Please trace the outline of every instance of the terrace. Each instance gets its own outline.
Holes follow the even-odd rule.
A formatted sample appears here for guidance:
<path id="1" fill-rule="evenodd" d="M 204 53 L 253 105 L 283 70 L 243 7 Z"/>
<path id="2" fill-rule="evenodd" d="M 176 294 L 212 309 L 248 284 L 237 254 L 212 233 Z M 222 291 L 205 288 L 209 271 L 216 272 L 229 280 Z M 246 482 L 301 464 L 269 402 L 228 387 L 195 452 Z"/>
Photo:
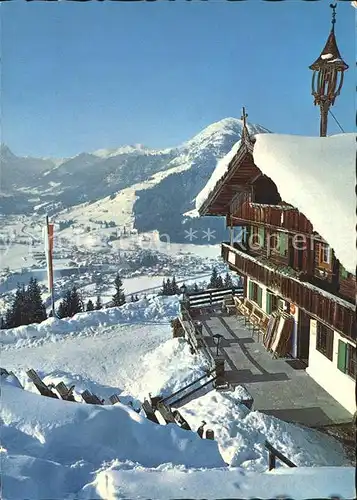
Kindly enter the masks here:
<path id="1" fill-rule="evenodd" d="M 297 360 L 285 358 L 275 359 L 256 338 L 251 329 L 245 325 L 244 316 L 230 315 L 222 311 L 222 302 L 228 291 L 212 292 L 205 297 L 200 298 L 199 294 L 187 297 L 192 302 L 185 305 L 185 315 L 189 314 L 194 322 L 199 321 L 202 326 L 202 334 L 204 351 L 208 350 L 208 357 L 214 359 L 218 353 L 220 358 L 224 358 L 225 372 L 225 379 L 232 387 L 243 385 L 254 399 L 254 409 L 269 414 L 286 421 L 300 424 L 310 427 L 320 428 L 327 426 L 351 422 L 352 416 L 305 372 L 304 366 Z M 217 334 L 222 336 L 218 349 L 214 338 Z"/>

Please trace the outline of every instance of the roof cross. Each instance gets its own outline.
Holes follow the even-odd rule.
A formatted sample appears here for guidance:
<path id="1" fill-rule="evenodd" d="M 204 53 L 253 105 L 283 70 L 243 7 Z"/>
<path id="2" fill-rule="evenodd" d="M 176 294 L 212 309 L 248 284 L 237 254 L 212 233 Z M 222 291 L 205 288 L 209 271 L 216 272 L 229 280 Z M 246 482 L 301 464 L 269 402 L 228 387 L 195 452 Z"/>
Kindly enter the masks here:
<path id="1" fill-rule="evenodd" d="M 249 139 L 249 131 L 247 125 L 247 119 L 248 115 L 245 110 L 245 107 L 243 107 L 242 110 L 242 114 L 241 119 L 243 122 L 242 135 L 242 139 Z"/>
<path id="2" fill-rule="evenodd" d="M 331 2 L 330 7 L 333 10 L 332 15 L 332 31 L 334 31 L 334 26 L 336 22 L 336 11 L 337 3 L 332 4 Z"/>

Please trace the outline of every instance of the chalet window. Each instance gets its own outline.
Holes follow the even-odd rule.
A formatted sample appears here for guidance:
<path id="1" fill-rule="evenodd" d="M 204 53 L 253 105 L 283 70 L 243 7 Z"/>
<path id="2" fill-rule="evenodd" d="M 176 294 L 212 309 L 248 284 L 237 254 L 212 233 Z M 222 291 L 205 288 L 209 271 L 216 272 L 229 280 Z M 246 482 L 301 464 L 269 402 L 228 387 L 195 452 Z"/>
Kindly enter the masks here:
<path id="1" fill-rule="evenodd" d="M 269 314 L 278 309 L 279 301 L 279 300 L 278 296 L 272 293 L 268 292 L 267 291 L 266 308 L 266 312 Z"/>
<path id="2" fill-rule="evenodd" d="M 316 349 L 330 360 L 332 361 L 333 357 L 333 346 L 334 332 L 333 330 L 318 322 L 317 323 L 317 330 L 316 345 Z"/>
<path id="3" fill-rule="evenodd" d="M 287 255 L 288 249 L 288 235 L 284 233 L 280 233 L 279 236 L 279 251 L 280 255 L 284 256 Z"/>
<path id="4" fill-rule="evenodd" d="M 249 298 L 254 302 L 258 304 L 261 309 L 262 306 L 262 288 L 260 287 L 255 283 L 251 281 L 249 283 Z"/>
<path id="5" fill-rule="evenodd" d="M 347 343 L 339 339 L 338 348 L 338 353 L 337 366 L 339 370 L 346 374 L 355 379 L 356 377 L 356 367 L 357 361 L 356 348 L 350 344 Z"/>
<path id="6" fill-rule="evenodd" d="M 259 250 L 263 248 L 264 248 L 265 235 L 265 231 L 264 227 L 259 227 L 253 226 L 251 229 L 251 233 L 250 244 L 254 251 L 255 250 Z"/>
<path id="7" fill-rule="evenodd" d="M 284 233 L 274 233 L 276 234 L 271 234 L 269 238 L 270 246 L 271 250 L 282 256 L 286 256 L 288 251 L 288 235 Z"/>
<path id="8" fill-rule="evenodd" d="M 341 264 L 340 266 L 340 278 L 342 279 L 346 279 L 348 278 L 348 274 L 349 274 Z"/>
<path id="9" fill-rule="evenodd" d="M 322 264 L 329 265 L 331 261 L 331 254 L 330 247 L 329 247 L 326 245 L 321 245 L 320 248 L 320 257 L 319 255 L 320 264 Z"/>

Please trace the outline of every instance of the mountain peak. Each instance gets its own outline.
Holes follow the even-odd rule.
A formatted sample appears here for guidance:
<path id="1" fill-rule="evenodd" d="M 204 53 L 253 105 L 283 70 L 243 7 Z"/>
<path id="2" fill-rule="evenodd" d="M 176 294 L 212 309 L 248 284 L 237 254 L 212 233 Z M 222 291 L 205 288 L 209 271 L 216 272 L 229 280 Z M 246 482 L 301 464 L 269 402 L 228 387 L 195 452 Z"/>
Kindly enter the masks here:
<path id="1" fill-rule="evenodd" d="M 243 121 L 240 119 L 231 117 L 227 117 L 209 125 L 195 136 L 183 145 L 185 147 L 190 147 L 201 144 L 204 145 L 211 141 L 211 143 L 220 142 L 225 136 L 236 136 L 237 140 L 241 138 L 243 127 Z M 257 124 L 253 124 L 247 123 L 248 131 L 253 134 L 269 132 L 267 129 Z"/>
<path id="2" fill-rule="evenodd" d="M 3 143 L 1 143 L 0 148 L 0 155 L 2 160 L 8 159 L 10 158 L 14 158 L 15 156 L 7 145 Z"/>

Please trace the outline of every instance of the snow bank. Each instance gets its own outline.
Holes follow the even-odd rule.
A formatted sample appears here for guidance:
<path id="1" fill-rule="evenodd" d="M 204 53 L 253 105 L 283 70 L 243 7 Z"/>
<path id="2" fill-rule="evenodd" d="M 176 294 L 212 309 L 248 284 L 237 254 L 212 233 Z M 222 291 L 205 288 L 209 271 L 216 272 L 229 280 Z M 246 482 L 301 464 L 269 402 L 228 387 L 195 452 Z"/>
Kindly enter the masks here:
<path id="1" fill-rule="evenodd" d="M 35 500 L 46 498 L 63 499 L 70 493 L 75 493 L 92 480 L 92 474 L 113 460 L 128 461 L 143 467 L 156 467 L 163 464 L 180 465 L 187 467 L 221 467 L 225 465 L 219 453 L 216 441 L 201 440 L 196 433 L 182 430 L 176 425 L 160 426 L 151 422 L 131 409 L 119 403 L 113 406 L 94 406 L 46 398 L 17 388 L 2 381 L 2 402 L 0 410 L 1 428 L 2 491 L 4 500 L 16 500 L 24 498 Z"/>
<path id="2" fill-rule="evenodd" d="M 210 178 L 206 185 L 196 197 L 196 210 L 199 211 L 201 207 L 214 189 L 217 183 L 225 174 L 228 170 L 228 166 L 238 151 L 241 144 L 241 139 L 234 144 L 234 145 L 230 151 L 220 160 L 218 161 L 217 165 Z"/>
<path id="3" fill-rule="evenodd" d="M 195 355 L 191 354 L 189 344 L 183 339 L 169 339 L 155 350 L 149 352 L 141 358 L 136 375 L 136 381 L 133 382 L 130 388 L 131 394 L 141 400 L 148 395 L 149 392 L 154 396 L 158 395 L 165 396 L 169 395 L 205 374 L 205 368 L 208 368 L 207 360 L 201 355 Z"/>
<path id="4" fill-rule="evenodd" d="M 262 474 L 255 474 L 247 473 L 239 469 L 219 470 L 195 470 L 185 471 L 175 468 L 168 470 L 125 470 L 124 464 L 113 464 L 105 470 L 100 472 L 93 483 L 85 487 L 79 495 L 79 500 L 91 500 L 95 498 L 110 500 L 118 498 L 154 498 L 158 500 L 165 500 L 169 498 L 203 498 L 207 499 L 226 498 L 258 498 L 262 499 L 281 498 L 292 498 L 296 500 L 305 500 L 309 498 L 329 498 L 333 496 L 338 496 L 344 498 L 354 498 L 354 468 L 333 467 L 314 469 L 307 468 L 291 469 L 280 469 Z"/>
<path id="5" fill-rule="evenodd" d="M 85 330 L 97 328 L 103 326 L 111 326 L 119 324 L 146 323 L 158 323 L 167 322 L 172 318 L 177 317 L 179 310 L 179 303 L 177 297 L 151 297 L 146 299 L 142 299 L 137 302 L 128 303 L 120 307 L 116 307 L 90 312 L 76 314 L 73 318 L 57 319 L 51 318 L 39 324 L 28 325 L 6 330 L 0 330 L 0 341 L 3 345 L 16 344 L 20 348 L 22 340 L 58 336 L 69 334 L 78 333 Z"/>
<path id="6" fill-rule="evenodd" d="M 349 272 L 355 273 L 356 263 L 355 230 L 355 211 L 356 207 L 355 190 L 355 172 L 356 134 L 351 133 L 335 135 L 325 138 L 270 134 L 257 134 L 253 153 L 254 161 L 260 170 L 274 181 L 283 200 L 298 208 L 312 223 L 315 229 L 328 243 L 334 250 L 338 259 Z"/>
<path id="7" fill-rule="evenodd" d="M 318 432 L 282 421 L 274 417 L 256 411 L 250 412 L 244 405 L 240 404 L 240 387 L 237 387 L 234 392 L 211 392 L 184 405 L 180 410 L 182 414 L 193 427 L 198 427 L 204 419 L 207 423 L 207 428 L 213 428 L 223 458 L 229 465 L 259 472 L 267 471 L 268 466 L 268 455 L 264 445 L 265 439 L 298 466 L 334 466 L 349 465 L 342 446 L 335 440 Z"/>

